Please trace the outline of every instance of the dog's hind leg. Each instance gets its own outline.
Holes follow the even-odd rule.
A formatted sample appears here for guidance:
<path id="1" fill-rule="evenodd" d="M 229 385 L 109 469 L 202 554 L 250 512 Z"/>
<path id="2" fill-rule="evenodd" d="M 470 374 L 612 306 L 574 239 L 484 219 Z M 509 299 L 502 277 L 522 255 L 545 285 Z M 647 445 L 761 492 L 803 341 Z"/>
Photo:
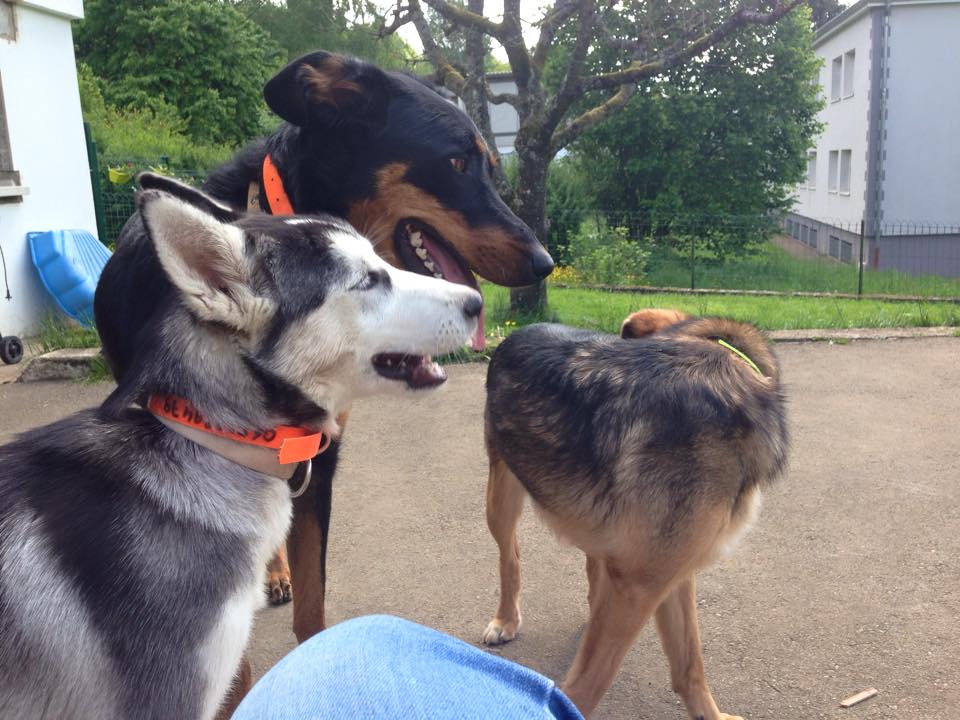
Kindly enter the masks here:
<path id="1" fill-rule="evenodd" d="M 669 662 L 673 689 L 683 700 L 690 716 L 695 720 L 742 720 L 742 718 L 720 712 L 712 696 L 705 677 L 696 605 L 695 580 L 692 575 L 680 582 L 664 600 L 656 611 L 656 621 L 662 645 Z"/>
<path id="2" fill-rule="evenodd" d="M 610 560 L 597 557 L 593 561 L 593 578 L 591 582 L 591 609 L 590 618 L 574 660 L 562 685 L 563 690 L 585 716 L 589 716 L 611 685 L 627 652 L 660 602 L 666 589 L 662 583 L 642 574 L 619 569 Z"/>
<path id="3" fill-rule="evenodd" d="M 493 645 L 507 642 L 515 638 L 521 623 L 519 600 L 521 576 L 516 528 L 522 512 L 526 493 L 520 482 L 493 450 L 489 450 L 490 470 L 486 498 L 486 515 L 488 527 L 499 547 L 500 599 L 496 615 L 487 625 L 482 637 L 484 644 Z"/>

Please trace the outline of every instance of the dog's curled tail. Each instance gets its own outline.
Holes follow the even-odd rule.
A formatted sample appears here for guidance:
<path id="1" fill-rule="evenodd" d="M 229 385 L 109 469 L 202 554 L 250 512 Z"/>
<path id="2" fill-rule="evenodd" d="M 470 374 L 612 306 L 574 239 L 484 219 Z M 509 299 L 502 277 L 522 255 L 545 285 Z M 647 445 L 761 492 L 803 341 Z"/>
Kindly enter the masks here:
<path id="1" fill-rule="evenodd" d="M 768 341 L 761 331 L 752 325 L 724 318 L 705 317 L 686 320 L 665 330 L 668 334 L 672 330 L 687 336 L 699 337 L 724 344 L 727 349 L 741 356 L 749 364 L 755 365 L 762 375 L 777 384 L 779 380 L 779 366 Z"/>

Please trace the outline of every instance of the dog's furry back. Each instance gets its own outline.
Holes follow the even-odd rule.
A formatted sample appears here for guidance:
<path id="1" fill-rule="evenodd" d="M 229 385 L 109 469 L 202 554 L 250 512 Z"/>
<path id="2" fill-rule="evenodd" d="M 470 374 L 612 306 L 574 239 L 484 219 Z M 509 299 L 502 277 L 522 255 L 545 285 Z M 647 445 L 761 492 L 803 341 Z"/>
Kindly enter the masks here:
<path id="1" fill-rule="evenodd" d="M 776 360 L 760 333 L 748 325 L 712 318 L 686 320 L 647 337 L 628 339 L 554 325 L 536 325 L 514 332 L 493 354 L 487 380 L 487 438 L 492 452 L 503 458 L 541 508 L 560 515 L 574 514 L 600 528 L 621 514 L 643 506 L 665 538 L 677 529 L 700 502 L 729 502 L 733 513 L 748 491 L 775 479 L 785 466 L 787 433 Z M 762 378 L 741 359 L 717 343 L 722 337 L 752 358 L 764 373 Z"/>

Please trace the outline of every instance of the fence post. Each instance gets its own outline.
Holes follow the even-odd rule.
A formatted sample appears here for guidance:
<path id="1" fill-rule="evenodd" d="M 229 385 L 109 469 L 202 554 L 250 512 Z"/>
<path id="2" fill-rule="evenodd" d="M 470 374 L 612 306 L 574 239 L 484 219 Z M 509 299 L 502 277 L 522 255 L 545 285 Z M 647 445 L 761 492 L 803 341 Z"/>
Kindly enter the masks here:
<path id="1" fill-rule="evenodd" d="M 857 295 L 858 297 L 862 296 L 863 290 L 864 258 L 864 251 L 865 221 L 861 218 L 860 225 L 859 261 L 858 266 L 858 278 Z"/>
<path id="2" fill-rule="evenodd" d="M 695 290 L 695 234 L 691 232 L 690 239 L 690 289 Z"/>
<path id="3" fill-rule="evenodd" d="M 93 196 L 98 237 L 102 243 L 107 244 L 102 191 L 99 164 L 97 155 L 96 144 L 93 140 L 89 123 L 83 122 L 92 192 Z"/>

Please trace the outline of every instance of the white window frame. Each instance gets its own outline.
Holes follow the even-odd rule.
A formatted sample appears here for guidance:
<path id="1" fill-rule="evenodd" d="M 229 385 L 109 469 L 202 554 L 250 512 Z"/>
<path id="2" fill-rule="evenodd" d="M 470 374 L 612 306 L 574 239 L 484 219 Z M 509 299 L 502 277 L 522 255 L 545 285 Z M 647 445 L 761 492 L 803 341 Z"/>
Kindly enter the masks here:
<path id="1" fill-rule="evenodd" d="M 811 190 L 815 190 L 817 181 L 817 151 L 813 150 L 814 151 L 808 151 L 807 162 L 807 168 L 806 187 Z"/>
<path id="2" fill-rule="evenodd" d="M 3 94 L 2 73 L 0 73 L 0 203 L 19 202 L 24 195 L 28 194 L 29 189 L 21 185 L 20 173 L 15 170 L 10 139 L 6 119 L 6 112 Z"/>
<path id="3" fill-rule="evenodd" d="M 830 97 L 831 103 L 841 102 L 842 96 L 843 62 L 843 54 L 834 58 L 831 63 L 831 74 Z"/>
<path id="4" fill-rule="evenodd" d="M 854 79 L 856 56 L 856 52 L 854 48 L 844 53 L 843 57 L 842 82 L 842 99 L 847 99 L 854 96 Z"/>
<path id="5" fill-rule="evenodd" d="M 849 149 L 844 149 L 840 151 L 839 160 L 839 174 L 837 187 L 840 195 L 849 196 L 851 188 L 852 166 L 852 151 Z"/>
<path id="6" fill-rule="evenodd" d="M 828 177 L 828 192 L 831 193 L 836 194 L 838 190 L 839 150 L 829 150 Z"/>

